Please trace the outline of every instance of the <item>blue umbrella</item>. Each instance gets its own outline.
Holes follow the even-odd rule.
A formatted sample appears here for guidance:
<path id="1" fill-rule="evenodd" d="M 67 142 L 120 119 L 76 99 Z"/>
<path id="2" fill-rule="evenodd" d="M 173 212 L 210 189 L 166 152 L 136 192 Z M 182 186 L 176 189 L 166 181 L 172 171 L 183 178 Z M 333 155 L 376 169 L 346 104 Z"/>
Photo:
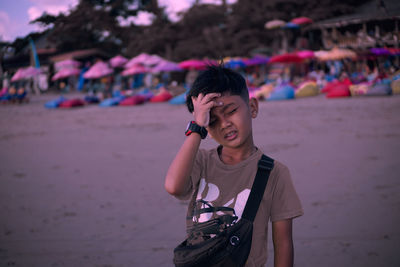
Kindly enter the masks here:
<path id="1" fill-rule="evenodd" d="M 297 29 L 301 27 L 297 24 L 291 22 L 287 22 L 285 26 L 282 27 L 284 28 L 293 29 Z"/>

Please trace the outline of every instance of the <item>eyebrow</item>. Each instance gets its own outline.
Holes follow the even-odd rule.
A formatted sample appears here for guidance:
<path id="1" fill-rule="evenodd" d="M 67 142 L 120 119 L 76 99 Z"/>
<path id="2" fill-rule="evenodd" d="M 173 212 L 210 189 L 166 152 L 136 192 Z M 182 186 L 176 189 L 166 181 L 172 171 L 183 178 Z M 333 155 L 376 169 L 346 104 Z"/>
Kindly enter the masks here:
<path id="1" fill-rule="evenodd" d="M 224 104 L 221 108 L 221 111 L 222 113 L 226 111 L 226 109 L 227 109 L 232 106 L 236 104 L 234 103 L 229 103 L 225 105 Z M 211 115 L 213 115 L 212 113 Z"/>

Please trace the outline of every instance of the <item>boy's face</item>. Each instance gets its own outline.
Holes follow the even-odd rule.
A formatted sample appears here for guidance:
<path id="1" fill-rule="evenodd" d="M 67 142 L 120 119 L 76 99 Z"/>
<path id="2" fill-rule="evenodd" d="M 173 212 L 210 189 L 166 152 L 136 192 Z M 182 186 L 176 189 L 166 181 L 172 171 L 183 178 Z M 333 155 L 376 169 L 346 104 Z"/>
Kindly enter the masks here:
<path id="1" fill-rule="evenodd" d="M 208 132 L 215 140 L 217 142 L 225 147 L 238 148 L 249 145 L 249 146 L 253 146 L 252 127 L 252 118 L 256 118 L 258 110 L 258 103 L 256 99 L 251 99 L 247 102 L 237 95 L 222 95 L 221 97 L 214 99 L 218 102 L 223 102 L 222 106 L 212 108 L 210 112 L 210 122 L 207 128 Z"/>

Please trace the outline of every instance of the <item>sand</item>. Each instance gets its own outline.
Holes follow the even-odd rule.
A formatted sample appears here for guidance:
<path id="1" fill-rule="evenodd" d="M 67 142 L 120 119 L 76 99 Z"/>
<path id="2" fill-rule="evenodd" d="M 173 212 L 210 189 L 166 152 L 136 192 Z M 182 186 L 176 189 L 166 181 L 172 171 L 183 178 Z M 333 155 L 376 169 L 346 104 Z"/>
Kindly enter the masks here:
<path id="1" fill-rule="evenodd" d="M 49 110 L 42 107 L 45 102 L 58 96 L 53 95 L 31 96 L 31 103 L 20 105 L 0 105 L 0 266 L 172 266 L 172 250 L 185 237 L 185 220 L 186 202 L 175 199 L 166 193 L 163 187 L 166 170 L 184 138 L 183 132 L 191 116 L 184 106 L 173 106 L 167 103 L 148 103 L 142 106 L 102 108 L 91 106 L 69 110 Z M 387 266 L 400 266 L 399 246 L 400 242 L 400 96 L 333 99 L 318 97 L 277 102 L 261 102 L 259 116 L 253 121 L 255 142 L 268 155 L 288 164 L 306 214 L 294 221 L 295 266 Z M 214 140 L 207 139 L 201 146 L 207 148 L 215 146 Z M 269 241 L 270 258 L 267 266 L 273 266 L 271 241 Z"/>

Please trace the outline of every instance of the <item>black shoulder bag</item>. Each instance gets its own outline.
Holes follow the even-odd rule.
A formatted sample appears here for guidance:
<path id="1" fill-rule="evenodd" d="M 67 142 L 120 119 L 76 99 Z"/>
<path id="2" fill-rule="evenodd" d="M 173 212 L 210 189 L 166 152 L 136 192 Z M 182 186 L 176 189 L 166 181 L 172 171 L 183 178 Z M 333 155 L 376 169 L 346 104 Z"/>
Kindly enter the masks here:
<path id="1" fill-rule="evenodd" d="M 265 190 L 271 170 L 273 169 L 274 163 L 273 159 L 263 155 L 258 164 L 258 170 L 253 185 L 241 218 L 238 222 L 233 209 L 226 207 L 213 207 L 209 204 L 203 201 L 208 207 L 195 211 L 193 215 L 197 215 L 207 212 L 226 211 L 231 210 L 235 216 L 228 215 L 224 215 L 203 223 L 195 223 L 189 230 L 189 237 L 174 249 L 174 263 L 176 267 L 218 267 L 227 266 L 225 267 L 244 266 L 246 262 L 251 249 L 253 229 L 253 223 Z M 199 242 L 191 242 L 196 236 L 201 237 Z"/>

